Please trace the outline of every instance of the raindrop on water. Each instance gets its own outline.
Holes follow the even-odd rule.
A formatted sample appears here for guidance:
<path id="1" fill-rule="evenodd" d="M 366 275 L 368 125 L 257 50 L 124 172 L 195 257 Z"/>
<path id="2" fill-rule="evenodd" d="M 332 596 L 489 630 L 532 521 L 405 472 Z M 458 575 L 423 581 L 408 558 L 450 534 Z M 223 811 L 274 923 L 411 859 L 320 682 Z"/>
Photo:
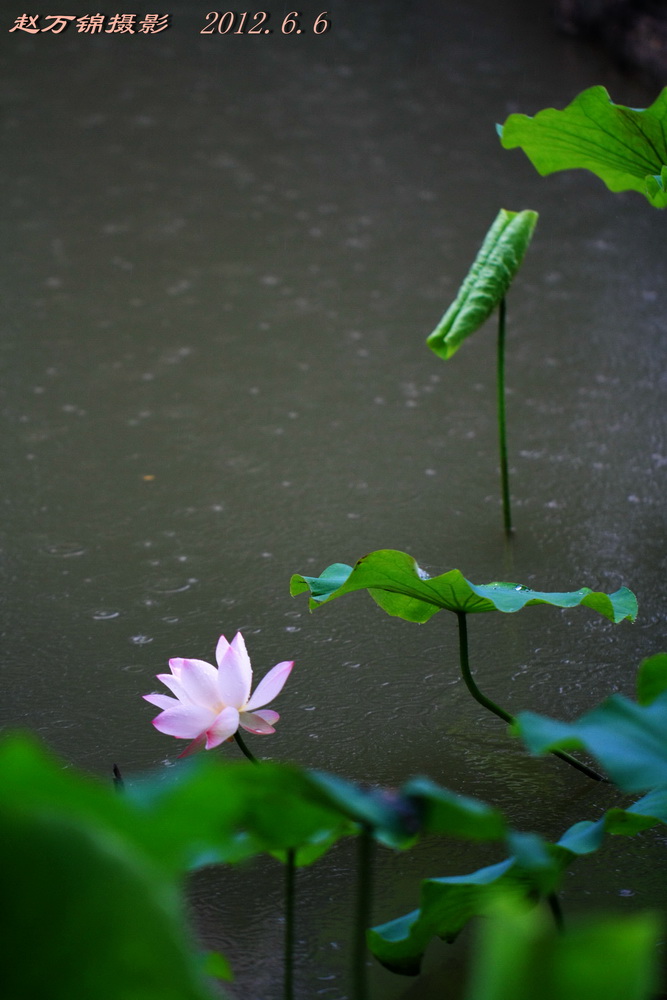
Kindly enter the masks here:
<path id="1" fill-rule="evenodd" d="M 160 579 L 153 584 L 150 589 L 156 593 L 165 594 L 172 594 L 186 591 L 191 587 L 191 582 L 182 578 L 176 578 L 168 577 Z"/>
<path id="2" fill-rule="evenodd" d="M 48 544 L 42 549 L 45 553 L 52 556 L 65 558 L 83 555 L 86 550 L 84 546 L 76 542 L 57 542 Z"/>

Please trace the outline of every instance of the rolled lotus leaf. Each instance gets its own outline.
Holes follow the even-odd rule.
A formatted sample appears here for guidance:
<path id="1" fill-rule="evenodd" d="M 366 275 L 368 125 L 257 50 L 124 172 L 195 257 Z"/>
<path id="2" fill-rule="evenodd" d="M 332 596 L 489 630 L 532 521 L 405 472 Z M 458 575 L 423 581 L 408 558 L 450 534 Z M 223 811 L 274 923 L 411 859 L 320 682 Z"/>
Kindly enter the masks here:
<path id="1" fill-rule="evenodd" d="M 427 339 L 427 344 L 437 355 L 446 360 L 456 352 L 464 340 L 484 323 L 504 297 L 523 260 L 538 218 L 538 213 L 528 210 L 514 212 L 501 209 L 490 229 L 455 299 L 445 313 L 435 329 Z"/>

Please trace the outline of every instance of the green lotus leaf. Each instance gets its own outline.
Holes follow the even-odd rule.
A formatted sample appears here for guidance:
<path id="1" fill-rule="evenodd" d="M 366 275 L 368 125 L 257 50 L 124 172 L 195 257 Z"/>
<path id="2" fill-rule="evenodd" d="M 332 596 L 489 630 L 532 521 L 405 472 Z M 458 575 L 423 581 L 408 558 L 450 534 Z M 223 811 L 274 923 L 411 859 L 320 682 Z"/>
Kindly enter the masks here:
<path id="1" fill-rule="evenodd" d="M 388 846 L 400 849 L 411 845 L 420 827 L 420 820 L 416 808 L 398 791 L 390 791 L 377 787 L 364 788 L 359 784 L 329 773 L 317 771 L 308 771 L 308 779 L 322 799 L 354 823 L 368 828 L 376 839 Z"/>
<path id="2" fill-rule="evenodd" d="M 387 846 L 395 848 L 411 847 L 419 834 L 437 834 L 476 840 L 501 839 L 505 833 L 505 822 L 502 813 L 483 802 L 451 792 L 425 777 L 413 777 L 398 789 L 388 789 L 374 786 L 366 787 L 333 774 L 317 771 L 306 771 L 305 775 L 316 797 L 321 794 L 323 803 L 337 810 L 354 823 L 368 827 L 375 838 Z"/>
<path id="3" fill-rule="evenodd" d="M 646 705 L 650 704 L 661 694 L 667 690 L 667 653 L 659 653 L 643 660 L 639 668 L 637 680 L 637 700 L 639 704 Z"/>
<path id="4" fill-rule="evenodd" d="M 520 900 L 538 894 L 546 888 L 550 891 L 558 882 L 573 855 L 570 851 L 542 842 L 547 867 L 523 867 L 514 856 L 494 865 L 482 868 L 468 875 L 426 879 L 420 884 L 420 908 L 389 922 L 372 928 L 367 933 L 368 948 L 381 963 L 395 973 L 418 976 L 425 950 L 434 936 L 452 942 L 471 918 L 483 914 L 498 896 L 508 896 Z M 534 854 L 535 842 L 531 846 Z"/>
<path id="5" fill-rule="evenodd" d="M 597 175 L 611 191 L 633 190 L 643 194 L 655 208 L 667 207 L 667 87 L 663 90 L 654 103 L 647 109 L 635 109 L 612 103 L 605 87 L 595 86 L 582 92 L 563 110 L 548 108 L 531 117 L 520 114 L 510 115 L 503 126 L 498 126 L 502 146 L 507 149 L 521 147 L 541 176 L 565 169 L 586 169 Z"/>
<path id="6" fill-rule="evenodd" d="M 306 771 L 290 765 L 265 762 L 258 766 L 245 761 L 226 762 L 201 757 L 186 767 L 179 767 L 180 774 L 170 774 L 127 783 L 127 797 L 148 813 L 155 828 L 163 832 L 162 837 L 180 841 L 185 867 L 195 868 L 216 862 L 236 862 L 264 852 L 283 858 L 288 850 L 296 850 L 296 863 L 300 866 L 312 863 L 341 838 L 357 833 L 357 826 L 331 798 L 324 795 L 316 781 Z"/>
<path id="7" fill-rule="evenodd" d="M 233 981 L 234 977 L 229 961 L 223 955 L 218 952 L 209 951 L 202 954 L 201 959 L 202 972 L 206 975 L 220 980 Z"/>
<path id="8" fill-rule="evenodd" d="M 570 723 L 563 722 L 529 712 L 518 713 L 515 728 L 532 753 L 541 754 L 557 749 L 585 748 L 599 760 L 613 781 L 625 790 L 631 792 L 667 786 L 667 692 L 658 695 L 649 705 L 639 705 L 620 695 L 613 695 L 596 708 Z"/>
<path id="9" fill-rule="evenodd" d="M 501 209 L 488 232 L 476 257 L 454 300 L 434 330 L 427 339 L 427 345 L 440 357 L 446 360 L 456 352 L 464 340 L 484 323 L 505 296 L 510 285 L 521 265 L 538 219 L 537 213 L 529 210 L 514 212 Z"/>
<path id="10" fill-rule="evenodd" d="M 653 827 L 660 823 L 667 823 L 667 789 L 660 788 L 647 794 L 626 809 L 618 807 L 610 808 L 598 821 L 581 821 L 571 826 L 560 839 L 558 845 L 571 851 L 578 856 L 591 853 L 599 849 L 606 835 L 632 836 L 642 831 Z"/>
<path id="11" fill-rule="evenodd" d="M 30 734 L 6 734 L 0 744 L 0 800 L 4 808 L 51 810 L 55 815 L 64 814 L 70 820 L 86 825 L 99 825 L 132 842 L 136 849 L 145 852 L 170 875 L 180 874 L 183 869 L 183 842 L 170 837 L 168 831 L 154 828 L 149 817 L 134 809 L 127 796 L 115 794 L 110 782 L 102 782 L 65 767 Z"/>
<path id="12" fill-rule="evenodd" d="M 487 919 L 480 924 L 480 932 L 465 998 L 469 1000 L 534 1000 L 538 997 L 553 1000 L 649 1000 L 659 992 L 657 948 L 660 934 L 660 922 L 656 914 L 647 913 L 569 921 L 564 932 L 559 933 L 545 908 L 528 910 L 512 900 L 501 899 L 486 913 Z"/>
<path id="13" fill-rule="evenodd" d="M 163 831 L 162 837 L 180 842 L 184 867 L 195 868 L 216 862 L 236 862 L 265 851 L 283 860 L 286 850 L 294 849 L 298 866 L 312 863 L 343 837 L 356 835 L 362 825 L 370 829 L 374 838 L 387 846 L 403 849 L 411 845 L 419 834 L 436 833 L 477 839 L 498 839 L 504 835 L 503 816 L 484 803 L 450 792 L 425 778 L 413 778 L 398 790 L 364 785 L 327 772 L 300 769 L 291 765 L 264 762 L 258 767 L 243 761 L 226 763 L 203 757 L 161 776 L 127 783 L 127 799 L 148 814 L 155 829 Z"/>
<path id="14" fill-rule="evenodd" d="M 498 810 L 479 800 L 459 795 L 439 786 L 428 778 L 414 777 L 404 784 L 401 789 L 402 795 L 418 807 L 420 818 L 420 827 L 423 834 L 432 833 L 475 840 L 491 840 L 503 838 L 505 831 L 505 819 Z"/>
<path id="15" fill-rule="evenodd" d="M 500 863 L 477 870 L 469 875 L 427 879 L 421 883 L 419 908 L 385 924 L 374 927 L 368 933 L 369 947 L 379 961 L 394 972 L 410 975 L 419 974 L 424 951 L 435 936 L 451 942 L 473 917 L 486 914 L 498 899 L 509 897 L 528 905 L 556 890 L 565 871 L 577 857 L 590 854 L 600 848 L 606 835 L 633 835 L 667 820 L 667 788 L 651 791 L 626 809 L 616 807 L 609 809 L 598 821 L 582 821 L 569 828 L 554 845 L 535 834 L 510 832 L 506 838 L 512 855 Z"/>
<path id="16" fill-rule="evenodd" d="M 330 566 L 317 578 L 294 574 L 289 587 L 293 596 L 308 591 L 311 610 L 347 593 L 365 589 L 388 614 L 415 622 L 424 623 L 440 610 L 470 613 L 492 612 L 515 613 L 527 605 L 548 604 L 562 608 L 572 608 L 582 604 L 616 623 L 626 619 L 634 621 L 637 614 L 637 601 L 631 591 L 624 587 L 609 595 L 586 588 L 566 593 L 550 593 L 535 591 L 515 583 L 498 582 L 482 585 L 472 584 L 456 569 L 432 578 L 421 569 L 412 556 L 396 550 L 379 550 L 362 557 L 353 568 L 340 563 Z"/>
<path id="17" fill-rule="evenodd" d="M 212 994 L 204 987 L 175 886 L 165 882 L 162 872 L 153 868 L 147 858 L 101 825 L 72 820 L 46 812 L 7 809 L 0 812 L 0 833 L 7 861 L 0 872 L 3 914 L 0 920 L 4 952 L 2 977 L 3 996 L 17 1000 L 46 996 L 58 1000 L 88 997 L 110 1000 L 126 997 L 138 1000 L 211 1000 Z M 37 946 L 34 939 L 35 926 L 42 928 Z"/>
<path id="18" fill-rule="evenodd" d="M 3 904 L 0 926 L 3 943 L 2 995 L 13 1000 L 27 1000 L 47 996 L 56 1000 L 88 997 L 109 1000 L 125 997 L 137 1000 L 206 1000 L 212 996 L 205 986 L 179 897 L 180 875 L 170 851 L 163 855 L 159 837 L 151 837 L 151 824 L 107 783 L 96 782 L 58 764 L 30 738 L 7 737 L 0 747 L 0 837 L 6 857 L 0 873 Z"/>

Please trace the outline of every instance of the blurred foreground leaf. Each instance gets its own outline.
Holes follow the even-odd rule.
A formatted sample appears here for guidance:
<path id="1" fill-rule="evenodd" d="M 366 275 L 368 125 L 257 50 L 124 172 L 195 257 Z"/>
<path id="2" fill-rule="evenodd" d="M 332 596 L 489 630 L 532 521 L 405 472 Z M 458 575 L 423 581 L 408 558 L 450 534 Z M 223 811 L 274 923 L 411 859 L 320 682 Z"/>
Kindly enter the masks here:
<path id="1" fill-rule="evenodd" d="M 620 695 L 612 695 L 596 708 L 570 723 L 556 720 L 530 712 L 522 712 L 517 715 L 516 730 L 531 751 L 537 754 L 545 753 L 555 749 L 585 748 L 599 760 L 613 781 L 626 791 L 632 792 L 667 786 L 667 691 L 658 696 L 649 705 L 639 705 Z"/>
<path id="2" fill-rule="evenodd" d="M 175 884 L 166 878 L 163 870 L 100 820 L 68 819 L 62 810 L 59 815 L 51 808 L 14 808 L 4 806 L 0 810 L 0 837 L 5 861 L 0 869 L 0 892 L 3 901 L 0 925 L 3 944 L 2 995 L 10 1000 L 34 1000 L 38 997 L 60 1000 L 89 997 L 99 1000 L 212 1000 L 200 976 L 196 956 L 189 939 Z"/>
<path id="3" fill-rule="evenodd" d="M 502 898 L 489 909 L 488 916 L 481 928 L 465 1000 L 618 1000 L 649 1000 L 657 990 L 657 945 L 660 928 L 656 915 L 649 913 L 600 917 L 568 926 L 562 935 L 557 932 L 549 915 L 542 909 L 528 910 Z"/>
<path id="4" fill-rule="evenodd" d="M 639 668 L 637 680 L 637 700 L 640 705 L 649 705 L 661 694 L 667 691 L 667 653 L 658 653 L 643 660 Z"/>

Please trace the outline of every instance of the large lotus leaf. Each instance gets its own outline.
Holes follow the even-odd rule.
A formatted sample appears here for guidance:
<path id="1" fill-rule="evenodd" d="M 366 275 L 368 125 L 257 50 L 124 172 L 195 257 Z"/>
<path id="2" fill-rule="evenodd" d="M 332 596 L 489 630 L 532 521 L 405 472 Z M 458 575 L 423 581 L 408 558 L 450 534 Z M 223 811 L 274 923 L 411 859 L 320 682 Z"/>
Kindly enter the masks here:
<path id="1" fill-rule="evenodd" d="M 148 811 L 156 828 L 167 832 L 167 836 L 181 841 L 186 865 L 193 868 L 219 861 L 235 862 L 262 852 L 283 855 L 286 850 L 296 849 L 296 864 L 301 865 L 312 863 L 340 838 L 357 832 L 357 826 L 332 798 L 325 795 L 316 780 L 304 770 L 289 765 L 263 761 L 260 767 L 245 761 L 223 762 L 208 757 L 179 769 L 180 773 L 127 783 L 127 794 L 137 805 Z"/>
<path id="2" fill-rule="evenodd" d="M 571 104 L 561 111 L 550 108 L 538 112 L 533 118 L 520 114 L 512 114 L 498 130 L 503 148 L 521 147 L 542 176 L 561 170 L 580 168 L 589 170 L 601 178 L 611 191 L 634 190 L 644 195 L 655 208 L 667 207 L 667 87 L 648 109 L 635 109 L 613 103 L 604 87 L 594 86 L 580 93 Z"/>
<path id="3" fill-rule="evenodd" d="M 435 329 L 427 339 L 427 344 L 440 358 L 447 359 L 455 353 L 465 339 L 482 325 L 505 296 L 510 285 L 521 264 L 533 233 L 538 217 L 536 212 L 528 210 L 514 212 L 501 209 L 488 232 L 476 257 L 454 300 L 445 313 Z"/>
<path id="4" fill-rule="evenodd" d="M 418 975 L 425 949 L 435 936 L 452 941 L 471 918 L 484 914 L 497 898 L 510 895 L 525 902 L 531 902 L 556 890 L 565 870 L 578 857 L 600 849 L 606 834 L 632 836 L 661 822 L 667 824 L 667 788 L 650 792 L 626 809 L 615 807 L 609 810 L 597 821 L 582 821 L 569 828 L 554 845 L 533 834 L 510 832 L 506 838 L 513 855 L 504 861 L 463 876 L 428 879 L 421 883 L 420 908 L 368 931 L 369 947 L 378 960 L 393 971 L 410 975 Z"/>
<path id="5" fill-rule="evenodd" d="M 153 824 L 188 847 L 187 867 L 197 867 L 217 861 L 237 861 L 264 851 L 283 857 L 287 849 L 295 849 L 297 865 L 309 864 L 342 837 L 356 834 L 361 826 L 367 826 L 378 841 L 396 848 L 409 847 L 420 833 L 436 833 L 480 839 L 493 839 L 503 836 L 504 826 L 502 815 L 484 803 L 452 793 L 425 778 L 413 778 L 400 789 L 366 786 L 326 772 L 300 769 L 289 765 L 264 762 L 258 767 L 242 761 L 225 764 L 208 759 L 185 764 L 179 772 L 127 783 L 127 795 L 151 815 Z"/>
<path id="6" fill-rule="evenodd" d="M 639 705 L 620 695 L 613 695 L 600 705 L 571 723 L 563 722 L 529 712 L 521 712 L 517 717 L 516 730 L 532 752 L 537 754 L 549 752 L 555 749 L 585 748 L 597 758 L 614 781 L 626 791 L 637 791 L 667 786 L 667 693 L 663 693 L 647 705 Z"/>
<path id="7" fill-rule="evenodd" d="M 341 564 L 330 565 L 318 578 L 294 575 L 291 580 L 290 589 L 293 596 L 308 591 L 310 596 L 309 604 L 311 611 L 327 602 L 350 592 L 366 589 L 377 603 L 389 614 L 414 622 L 425 622 L 440 610 L 471 613 L 498 611 L 511 614 L 531 604 L 549 604 L 563 609 L 584 605 L 614 622 L 636 619 L 637 602 L 633 593 L 624 587 L 610 595 L 586 588 L 566 593 L 538 592 L 514 583 L 496 582 L 484 585 L 473 585 L 456 569 L 435 577 L 430 577 L 409 554 L 394 550 L 378 550 L 363 557 L 352 567 Z"/>
<path id="8" fill-rule="evenodd" d="M 453 941 L 470 919 L 484 913 L 499 896 L 511 896 L 518 899 L 525 899 L 557 884 L 562 873 L 573 856 L 571 852 L 545 843 L 545 854 L 548 860 L 546 869 L 522 867 L 513 856 L 495 865 L 482 868 L 468 875 L 425 879 L 420 885 L 420 908 L 387 923 L 372 928 L 367 932 L 368 948 L 382 964 L 394 972 L 407 975 L 419 975 L 424 951 L 435 936 L 448 941 Z"/>
<path id="9" fill-rule="evenodd" d="M 395 847 L 408 847 L 419 833 L 438 833 L 482 839 L 503 836 L 502 816 L 483 803 L 451 793 L 425 778 L 414 778 L 399 790 L 365 787 L 334 775 L 271 762 L 256 766 L 245 761 L 225 761 L 203 754 L 165 771 L 138 779 L 126 778 L 124 796 L 116 795 L 109 783 L 99 783 L 62 767 L 31 740 L 14 737 L 0 745 L 0 802 L 3 807 L 39 808 L 51 810 L 111 830 L 151 857 L 167 873 L 178 875 L 187 869 L 221 861 L 234 862 L 265 852 L 284 857 L 286 851 L 294 848 L 298 865 L 311 864 L 343 836 L 356 835 L 361 824 L 370 827 L 376 839 Z"/>
<path id="10" fill-rule="evenodd" d="M 138 779 L 126 778 L 124 795 L 117 795 L 110 782 L 101 782 L 64 767 L 29 736 L 9 736 L 0 745 L 0 801 L 4 807 L 51 809 L 86 823 L 99 824 L 132 842 L 137 849 L 146 853 L 169 873 L 177 875 L 193 865 L 215 860 L 236 861 L 265 851 L 298 846 L 304 850 L 299 863 L 313 860 L 327 849 L 328 843 L 354 831 L 354 826 L 331 804 L 323 804 L 303 771 L 286 765 L 266 763 L 260 769 L 244 761 L 223 761 L 216 755 L 204 755 L 181 762 L 179 766 Z M 290 809 L 281 808 L 288 801 Z"/>
<path id="11" fill-rule="evenodd" d="M 606 916 L 568 924 L 564 933 L 559 933 L 545 908 L 529 910 L 504 899 L 494 905 L 480 927 L 480 941 L 475 951 L 465 1000 L 596 1000 L 648 1000 L 657 993 L 657 947 L 660 928 L 657 915 L 644 913 L 625 916 Z"/>
<path id="12" fill-rule="evenodd" d="M 239 761 L 233 764 L 203 766 L 188 777 L 155 786 L 152 782 L 130 786 L 129 794 L 148 805 L 163 824 L 177 830 L 195 847 L 193 866 L 220 861 L 236 861 L 263 851 L 282 857 L 287 849 L 296 849 L 296 865 L 311 864 L 341 837 L 357 834 L 361 826 L 369 827 L 375 838 L 393 847 L 406 847 L 413 842 L 421 822 L 417 806 L 399 792 L 363 786 L 332 774 L 264 761 L 260 767 Z"/>
<path id="13" fill-rule="evenodd" d="M 103 816 L 69 818 L 66 804 L 59 808 L 53 802 L 41 809 L 31 805 L 4 804 L 0 810 L 0 838 L 3 848 L 3 863 L 0 869 L 0 893 L 3 901 L 0 928 L 3 943 L 2 996 L 12 1000 L 94 998 L 98 1000 L 212 1000 L 199 973 L 199 961 L 191 944 L 174 882 L 165 877 L 165 871 L 104 822 Z"/>
<path id="14" fill-rule="evenodd" d="M 398 789 L 366 788 L 342 778 L 321 772 L 308 771 L 308 777 L 349 817 L 371 829 L 377 839 L 391 847 L 406 847 L 413 843 L 417 834 L 436 834 L 475 840 L 489 840 L 500 839 L 505 835 L 506 827 L 504 817 L 498 810 L 479 800 L 457 794 L 442 787 L 426 777 L 412 777 Z"/>
<path id="15" fill-rule="evenodd" d="M 112 788 L 111 773 L 107 782 L 102 782 L 65 767 L 29 734 L 8 734 L 0 743 L 0 802 L 4 808 L 52 810 L 56 815 L 65 815 L 70 820 L 93 825 L 99 824 L 132 842 L 136 848 L 147 853 L 169 873 L 177 874 L 183 871 L 183 842 L 170 835 L 169 831 L 154 827 L 150 817 L 137 811 L 129 801 L 127 796 L 117 794 Z"/>
<path id="16" fill-rule="evenodd" d="M 667 789 L 656 789 L 635 802 L 626 809 L 618 807 L 611 808 L 598 821 L 581 821 L 571 826 L 560 839 L 558 845 L 579 855 L 595 852 L 601 845 L 606 834 L 630 836 L 654 826 L 658 823 L 667 823 Z"/>

